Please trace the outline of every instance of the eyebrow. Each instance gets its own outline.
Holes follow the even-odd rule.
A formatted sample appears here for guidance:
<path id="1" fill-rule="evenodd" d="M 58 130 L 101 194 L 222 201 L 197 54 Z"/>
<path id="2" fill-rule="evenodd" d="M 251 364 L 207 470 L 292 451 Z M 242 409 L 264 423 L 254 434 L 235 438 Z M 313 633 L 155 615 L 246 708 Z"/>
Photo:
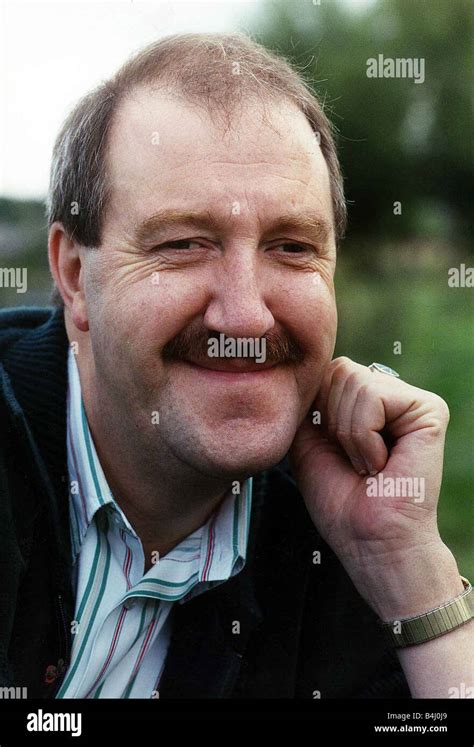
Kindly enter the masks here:
<path id="1" fill-rule="evenodd" d="M 152 237 L 157 238 L 158 234 L 174 226 L 182 226 L 187 225 L 196 228 L 218 230 L 223 228 L 223 222 L 215 217 L 207 210 L 201 212 L 172 209 L 166 209 L 155 213 L 136 226 L 134 232 L 134 238 L 137 244 L 141 245 Z M 306 232 L 319 241 L 323 242 L 327 240 L 331 231 L 331 227 L 326 220 L 319 216 L 303 213 L 286 213 L 279 216 L 266 231 L 265 235 L 279 231 L 299 231 Z M 228 223 L 234 216 L 229 216 Z"/>

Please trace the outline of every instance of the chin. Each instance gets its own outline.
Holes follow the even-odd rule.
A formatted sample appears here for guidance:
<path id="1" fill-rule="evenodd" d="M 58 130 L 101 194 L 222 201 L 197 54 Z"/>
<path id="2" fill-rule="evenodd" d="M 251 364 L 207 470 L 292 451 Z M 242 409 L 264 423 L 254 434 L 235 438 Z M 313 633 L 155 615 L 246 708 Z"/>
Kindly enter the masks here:
<path id="1" fill-rule="evenodd" d="M 249 438 L 244 441 L 240 440 L 236 443 L 234 439 L 227 443 L 223 440 L 218 443 L 214 443 L 211 447 L 201 453 L 201 458 L 206 454 L 207 460 L 206 471 L 222 479 L 242 480 L 259 473 L 276 465 L 285 457 L 291 445 L 294 433 L 289 437 L 276 439 L 275 434 L 271 437 L 255 439 Z"/>

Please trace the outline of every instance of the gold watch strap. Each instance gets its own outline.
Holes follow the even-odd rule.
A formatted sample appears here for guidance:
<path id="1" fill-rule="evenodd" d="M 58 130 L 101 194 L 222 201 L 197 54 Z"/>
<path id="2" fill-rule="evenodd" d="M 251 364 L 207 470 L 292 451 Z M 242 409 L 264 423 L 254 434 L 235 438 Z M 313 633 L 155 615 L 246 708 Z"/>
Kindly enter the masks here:
<path id="1" fill-rule="evenodd" d="M 451 631 L 471 620 L 474 616 L 474 593 L 470 582 L 466 578 L 461 577 L 465 589 L 463 593 L 454 599 L 430 611 L 413 617 L 381 623 L 382 628 L 389 642 L 396 647 L 404 647 L 419 644 L 428 641 Z"/>

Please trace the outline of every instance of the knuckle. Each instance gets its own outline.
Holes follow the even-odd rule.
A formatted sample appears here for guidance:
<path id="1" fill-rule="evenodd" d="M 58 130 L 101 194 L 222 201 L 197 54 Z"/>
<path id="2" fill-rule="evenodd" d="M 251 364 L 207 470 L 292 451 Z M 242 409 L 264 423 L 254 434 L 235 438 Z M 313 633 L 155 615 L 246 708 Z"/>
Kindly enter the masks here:
<path id="1" fill-rule="evenodd" d="M 352 386 L 357 385 L 360 379 L 360 374 L 356 371 L 352 371 L 348 374 L 347 378 L 346 383 L 349 387 L 354 387 Z"/>
<path id="2" fill-rule="evenodd" d="M 333 358 L 332 364 L 335 366 L 342 365 L 346 365 L 352 361 L 349 360 L 351 359 L 346 356 L 339 356 L 334 359 Z"/>
<path id="3" fill-rule="evenodd" d="M 365 398 L 370 394 L 371 388 L 370 384 L 365 382 L 360 384 L 357 397 L 361 399 Z"/>
<path id="4" fill-rule="evenodd" d="M 446 401 L 441 397 L 435 394 L 435 401 L 437 408 L 438 413 L 440 416 L 443 423 L 448 423 L 450 418 L 450 412 L 449 407 Z"/>
<path id="5" fill-rule="evenodd" d="M 448 424 L 450 417 L 450 411 L 447 402 L 440 396 L 430 391 L 427 404 L 431 411 L 433 418 L 439 425 L 441 429 Z"/>
<path id="6" fill-rule="evenodd" d="M 340 356 L 333 360 L 331 365 L 334 373 L 338 372 L 345 371 L 352 362 L 348 357 L 344 356 Z"/>

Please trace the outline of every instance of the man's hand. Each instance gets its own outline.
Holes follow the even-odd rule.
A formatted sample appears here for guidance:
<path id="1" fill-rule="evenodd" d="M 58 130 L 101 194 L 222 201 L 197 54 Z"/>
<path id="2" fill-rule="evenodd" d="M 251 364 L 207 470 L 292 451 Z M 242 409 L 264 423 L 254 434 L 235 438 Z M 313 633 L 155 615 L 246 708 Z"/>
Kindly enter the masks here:
<path id="1" fill-rule="evenodd" d="M 374 372 L 345 358 L 338 358 L 329 365 L 311 412 L 298 430 L 290 452 L 292 470 L 311 516 L 322 536 L 337 554 L 360 593 L 384 621 L 391 621 L 424 613 L 458 596 L 464 590 L 455 559 L 438 534 L 436 511 L 442 476 L 444 439 L 449 417 L 448 407 L 441 398 L 386 374 Z M 413 697 L 447 698 L 454 692 L 469 692 L 474 683 L 473 640 L 474 632 L 472 620 L 447 634 L 421 644 L 397 650 Z M 321 413 L 321 426 L 313 424 L 313 411 Z M 370 473 L 383 473 L 383 481 L 375 474 L 376 485 L 370 483 Z"/>
<path id="2" fill-rule="evenodd" d="M 338 556 L 361 593 L 384 619 L 424 612 L 463 592 L 463 588 L 453 556 L 440 538 L 437 527 L 436 512 L 442 477 L 444 439 L 449 417 L 447 404 L 437 395 L 410 385 L 395 377 L 380 373 L 342 357 L 332 361 L 327 370 L 312 410 L 299 428 L 290 451 L 291 467 L 314 524 Z M 313 424 L 313 411 L 320 411 L 321 425 Z M 433 589 L 434 577 L 439 575 L 441 583 Z"/>

